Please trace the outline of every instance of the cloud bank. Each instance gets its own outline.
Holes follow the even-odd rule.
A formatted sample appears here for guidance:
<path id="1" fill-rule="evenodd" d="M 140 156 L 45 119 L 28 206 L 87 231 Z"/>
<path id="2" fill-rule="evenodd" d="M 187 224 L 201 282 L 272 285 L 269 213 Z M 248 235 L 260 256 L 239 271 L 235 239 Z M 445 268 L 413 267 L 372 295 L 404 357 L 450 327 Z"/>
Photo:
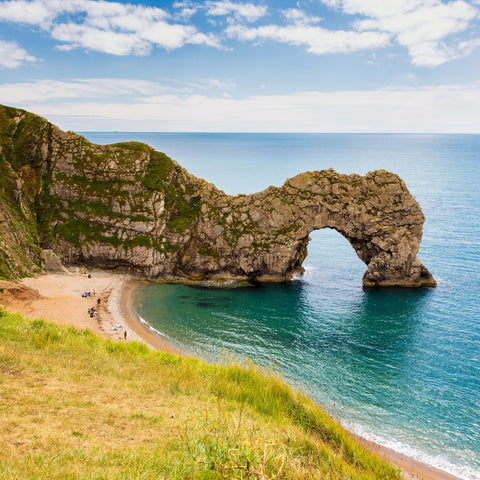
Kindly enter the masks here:
<path id="1" fill-rule="evenodd" d="M 5 0 L 0 3 L 0 22 L 8 22 L 42 30 L 59 43 L 57 48 L 64 51 L 78 48 L 115 55 L 148 55 L 156 47 L 171 50 L 193 45 L 225 49 L 224 41 L 262 42 L 269 41 L 297 46 L 317 55 L 377 50 L 381 48 L 399 46 L 407 50 L 413 65 L 421 67 L 435 67 L 456 59 L 470 55 L 474 49 L 480 46 L 478 27 L 480 12 L 477 1 L 470 3 L 464 0 L 441 1 L 435 0 L 317 0 L 347 20 L 348 28 L 337 29 L 329 28 L 321 18 L 299 8 L 274 11 L 274 3 L 269 7 L 263 4 L 225 0 L 198 2 L 190 0 L 174 2 L 169 9 L 152 7 L 147 4 L 121 3 L 117 1 L 95 0 Z M 1 63 L 7 68 L 14 68 L 23 63 L 32 62 L 33 57 L 17 46 L 15 55 Z M 201 16 L 211 21 L 201 23 Z"/>
<path id="2" fill-rule="evenodd" d="M 100 0 L 11 0 L 0 3 L 0 21 L 16 23 L 36 27 L 48 32 L 52 38 L 61 42 L 59 47 L 62 51 L 77 48 L 93 50 L 115 55 L 148 55 L 155 45 L 168 50 L 179 48 L 187 44 L 192 44 L 219 47 L 219 40 L 212 34 L 201 33 L 195 26 L 176 22 L 171 14 L 160 8 Z"/>
<path id="3" fill-rule="evenodd" d="M 391 132 L 480 133 L 480 84 L 461 86 L 450 85 L 419 88 L 388 88 L 369 91 L 303 92 L 281 95 L 248 96 L 243 98 L 231 98 L 212 93 L 202 93 L 202 89 L 210 86 L 229 87 L 214 80 L 193 86 L 195 93 L 185 92 L 183 87 L 166 91 L 165 86 L 157 83 L 134 80 L 91 79 L 58 82 L 53 80 L 0 86 L 0 103 L 11 103 L 13 98 L 18 106 L 45 116 L 62 128 L 80 131 L 96 130 L 151 131 L 286 132 Z"/>

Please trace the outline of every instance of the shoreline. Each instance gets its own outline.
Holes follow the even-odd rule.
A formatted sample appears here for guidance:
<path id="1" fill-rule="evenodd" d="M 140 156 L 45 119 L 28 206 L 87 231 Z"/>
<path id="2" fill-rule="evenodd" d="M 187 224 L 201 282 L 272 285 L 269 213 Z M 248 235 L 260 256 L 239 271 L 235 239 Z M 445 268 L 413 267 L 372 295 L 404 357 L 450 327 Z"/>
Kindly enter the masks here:
<path id="1" fill-rule="evenodd" d="M 145 344 L 151 349 L 184 356 L 188 354 L 143 323 L 133 308 L 134 293 L 143 286 L 143 282 L 124 274 L 101 271 L 90 271 L 91 278 L 86 274 L 67 271 L 62 273 L 49 273 L 33 278 L 25 278 L 20 281 L 18 290 L 0 300 L 9 311 L 20 313 L 29 318 L 43 318 L 52 322 L 82 328 L 88 328 L 102 337 L 116 341 L 134 340 Z M 348 433 L 365 448 L 386 461 L 398 466 L 407 480 L 461 480 L 460 478 L 434 467 L 355 434 L 347 429 Z M 87 313 L 87 309 L 99 299 L 98 314 L 92 318 Z M 86 291 L 94 292 L 91 297 L 83 298 L 82 293 Z"/>
<path id="2" fill-rule="evenodd" d="M 119 293 L 119 297 L 116 301 L 119 312 L 127 326 L 138 336 L 141 341 L 154 350 L 159 350 L 179 355 L 188 356 L 188 354 L 175 345 L 163 336 L 152 329 L 142 322 L 138 315 L 135 311 L 133 306 L 134 295 L 141 287 L 143 283 L 139 280 L 127 278 L 123 283 Z"/>
<path id="3" fill-rule="evenodd" d="M 376 443 L 346 429 L 350 436 L 369 451 L 375 454 L 385 461 L 393 464 L 400 468 L 405 479 L 410 480 L 461 480 L 460 478 L 436 467 L 420 461 L 380 444 Z"/>

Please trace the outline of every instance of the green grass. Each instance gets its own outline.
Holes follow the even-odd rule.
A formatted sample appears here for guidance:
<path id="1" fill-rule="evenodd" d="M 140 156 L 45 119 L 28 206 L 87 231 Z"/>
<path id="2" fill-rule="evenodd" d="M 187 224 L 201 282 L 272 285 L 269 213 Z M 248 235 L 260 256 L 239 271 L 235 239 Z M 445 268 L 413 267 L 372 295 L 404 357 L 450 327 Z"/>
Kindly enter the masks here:
<path id="1" fill-rule="evenodd" d="M 0 441 L 0 479 L 221 479 L 401 479 L 398 469 L 381 461 L 358 445 L 314 403 L 291 388 L 271 372 L 262 372 L 250 364 L 210 365 L 199 360 L 151 351 L 139 343 L 105 341 L 88 331 L 58 326 L 39 320 L 33 322 L 0 309 L 0 411 L 2 426 Z"/>
<path id="2" fill-rule="evenodd" d="M 147 167 L 143 180 L 143 186 L 148 189 L 161 191 L 165 189 L 168 185 L 170 177 L 174 171 L 175 167 L 173 161 L 168 156 L 161 152 L 152 151 L 150 157 L 150 161 Z"/>
<path id="3" fill-rule="evenodd" d="M 149 153 L 154 151 L 154 149 L 148 145 L 144 143 L 135 141 L 128 141 L 124 142 L 120 142 L 112 144 L 107 145 L 108 147 L 121 148 L 126 149 L 132 151 Z"/>

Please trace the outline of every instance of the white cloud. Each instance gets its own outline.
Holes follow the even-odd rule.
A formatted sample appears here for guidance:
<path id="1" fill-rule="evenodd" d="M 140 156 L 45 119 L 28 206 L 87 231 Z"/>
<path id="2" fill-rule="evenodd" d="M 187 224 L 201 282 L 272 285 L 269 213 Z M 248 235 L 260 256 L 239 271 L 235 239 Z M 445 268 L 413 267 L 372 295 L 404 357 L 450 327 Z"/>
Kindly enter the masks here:
<path id="1" fill-rule="evenodd" d="M 175 1 L 172 6 L 173 14 L 164 9 L 146 5 L 99 0 L 0 0 L 0 21 L 39 27 L 60 43 L 59 50 L 80 48 L 99 51 L 115 55 L 146 55 L 155 47 L 171 50 L 190 44 L 222 48 L 220 37 L 212 32 L 203 32 L 189 21 L 193 14 L 203 11 L 212 30 L 224 24 L 224 15 L 229 25 L 225 33 L 231 38 L 253 41 L 270 40 L 304 47 L 310 52 L 316 54 L 351 52 L 373 49 L 397 43 L 407 49 L 414 65 L 432 67 L 466 56 L 479 46 L 480 38 L 474 27 L 478 25 L 480 0 L 469 3 L 464 0 L 320 0 L 326 5 L 352 17 L 352 29 L 334 30 L 316 25 L 322 20 L 299 8 L 291 8 L 281 11 L 289 23 L 285 25 L 264 24 L 256 28 L 249 28 L 241 23 L 257 21 L 267 15 L 267 7 L 261 4 L 236 2 L 231 0 L 210 0 L 199 2 L 189 0 Z"/>
<path id="2" fill-rule="evenodd" d="M 473 40 L 463 41 L 459 43 L 457 48 L 459 52 L 463 54 L 462 56 L 466 56 L 470 54 L 475 48 L 480 47 L 480 39 L 475 39 Z"/>
<path id="3" fill-rule="evenodd" d="M 410 82 L 417 81 L 418 79 L 417 75 L 414 74 L 416 73 L 409 72 L 404 74 L 403 77 Z"/>
<path id="4" fill-rule="evenodd" d="M 134 34 L 101 29 L 86 25 L 79 25 L 72 23 L 66 23 L 54 27 L 51 32 L 52 37 L 57 40 L 64 42 L 62 46 L 58 47 L 61 50 L 71 50 L 79 47 L 91 50 L 96 50 L 115 55 L 127 55 L 132 53 L 138 55 L 145 55 L 149 53 L 151 49 L 152 44 Z"/>
<path id="5" fill-rule="evenodd" d="M 93 79 L 58 82 L 48 81 L 0 86 L 0 103 L 12 104 L 45 116 L 62 128 L 75 130 L 186 131 L 358 132 L 421 132 L 480 133 L 480 84 L 435 86 L 419 88 L 388 88 L 370 91 L 360 90 L 328 92 L 303 92 L 281 95 L 260 95 L 241 98 L 227 98 L 222 94 L 175 93 L 156 83 L 131 80 Z"/>
<path id="6" fill-rule="evenodd" d="M 175 9 L 177 9 L 176 16 L 185 20 L 197 13 L 200 7 L 196 4 L 191 1 L 175 1 L 172 6 Z"/>
<path id="7" fill-rule="evenodd" d="M 417 9 L 423 5 L 431 5 L 439 2 L 436 0 L 390 0 L 386 1 L 372 0 L 322 0 L 327 6 L 342 10 L 345 13 L 352 15 L 360 14 L 366 16 L 378 18 L 383 17 L 387 17 L 400 14 Z"/>
<path id="8" fill-rule="evenodd" d="M 209 89 L 226 90 L 231 90 L 237 87 L 237 85 L 234 81 L 230 80 L 225 80 L 213 78 L 200 82 L 193 82 L 189 84 L 193 86 L 198 89 L 205 90 Z"/>
<path id="9" fill-rule="evenodd" d="M 0 67 L 7 68 L 16 68 L 25 63 L 28 62 L 32 63 L 37 61 L 37 59 L 29 54 L 22 48 L 12 41 L 0 41 Z"/>
<path id="10" fill-rule="evenodd" d="M 8 0 L 0 3 L 0 21 L 4 21 L 37 26 L 48 32 L 55 39 L 63 43 L 59 47 L 62 51 L 77 48 L 100 51 L 116 55 L 144 55 L 149 53 L 154 45 L 169 49 L 179 48 L 187 44 L 195 44 L 220 47 L 219 39 L 212 34 L 200 33 L 195 26 L 175 23 L 172 17 L 163 9 L 141 5 L 125 4 L 119 2 L 99 0 L 32 0 L 28 2 L 24 0 Z"/>
<path id="11" fill-rule="evenodd" d="M 161 83 L 143 80 L 130 79 L 92 78 L 90 79 L 55 80 L 40 80 L 29 82 L 23 82 L 11 84 L 0 84 L 0 104 L 17 104 L 41 102 L 48 100 L 56 101 L 93 99 L 91 98 L 101 99 L 105 102 L 113 97 L 118 98 L 124 96 L 131 100 L 135 99 L 151 102 L 156 98 L 167 93 L 173 92 L 177 95 L 190 95 L 194 92 L 219 91 L 229 91 L 235 88 L 236 84 L 232 81 L 213 78 L 191 82 L 185 82 Z"/>
<path id="12" fill-rule="evenodd" d="M 432 67 L 437 66 L 449 61 L 468 55 L 477 44 L 477 40 L 472 40 L 467 43 L 452 39 L 451 44 L 446 43 L 450 35 L 466 31 L 478 16 L 478 9 L 463 0 L 459 0 L 443 3 L 439 0 L 391 0 L 387 1 L 369 0 L 321 0 L 327 5 L 350 15 L 361 15 L 367 18 L 355 21 L 354 26 L 358 31 L 372 31 L 383 32 L 389 35 L 401 45 L 407 48 L 414 65 Z"/>
<path id="13" fill-rule="evenodd" d="M 0 20 L 38 26 L 47 27 L 53 19 L 58 15 L 58 10 L 51 5 L 47 5 L 46 2 L 38 1 L 13 0 L 0 3 Z"/>
<path id="14" fill-rule="evenodd" d="M 284 10 L 282 12 L 286 19 L 290 20 L 296 23 L 307 25 L 312 24 L 319 23 L 322 19 L 319 17 L 308 15 L 303 11 L 299 9 L 292 8 Z"/>
<path id="15" fill-rule="evenodd" d="M 57 80 L 42 80 L 31 82 L 26 82 L 11 84 L 0 84 L 0 103 L 5 104 L 16 104 L 28 102 L 30 103 L 54 99 L 106 98 L 117 95 L 136 95 L 147 96 L 154 95 L 160 92 L 159 85 L 153 82 L 140 80 L 122 79 L 110 79 L 78 79 L 65 81 Z"/>
<path id="16" fill-rule="evenodd" d="M 266 15 L 267 10 L 267 6 L 259 6 L 249 3 L 235 3 L 227 0 L 225 1 L 209 1 L 205 2 L 207 9 L 207 15 L 214 16 L 224 16 L 233 14 L 238 18 L 243 18 L 251 22 L 255 21 Z"/>
<path id="17" fill-rule="evenodd" d="M 389 36 L 381 32 L 361 32 L 337 30 L 329 30 L 316 26 L 312 26 L 296 24 L 284 26 L 271 25 L 263 26 L 256 28 L 250 28 L 240 25 L 229 26 L 226 30 L 228 36 L 242 40 L 256 41 L 261 40 L 272 40 L 293 45 L 302 46 L 306 46 L 308 51 L 315 54 L 344 53 L 364 50 L 386 46 L 389 42 Z"/>
<path id="18" fill-rule="evenodd" d="M 197 31 L 193 26 L 182 25 L 178 24 L 174 25 L 158 22 L 151 25 L 140 33 L 141 38 L 153 44 L 160 45 L 169 50 L 182 47 L 186 43 L 220 47 L 219 39 L 212 35 L 206 35 Z"/>

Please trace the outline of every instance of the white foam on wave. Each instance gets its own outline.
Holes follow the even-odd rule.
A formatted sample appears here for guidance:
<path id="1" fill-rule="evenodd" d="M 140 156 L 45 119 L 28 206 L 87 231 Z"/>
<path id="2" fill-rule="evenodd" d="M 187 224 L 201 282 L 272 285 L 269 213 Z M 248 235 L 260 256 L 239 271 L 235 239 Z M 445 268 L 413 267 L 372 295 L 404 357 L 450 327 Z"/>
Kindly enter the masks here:
<path id="1" fill-rule="evenodd" d="M 303 267 L 304 268 L 304 272 L 300 274 L 294 274 L 292 280 L 302 281 L 306 281 L 310 280 L 314 278 L 318 271 L 318 269 L 316 266 L 309 264 L 304 264 Z"/>
<path id="2" fill-rule="evenodd" d="M 294 281 L 301 281 L 304 274 L 300 273 L 294 273 L 291 280 Z"/>
<path id="3" fill-rule="evenodd" d="M 239 288 L 253 285 L 249 282 L 244 280 L 229 279 L 231 280 L 206 280 L 199 283 L 202 286 L 208 288 Z"/>
<path id="4" fill-rule="evenodd" d="M 364 427 L 350 423 L 345 421 L 341 421 L 342 426 L 347 430 L 367 440 L 390 449 L 396 452 L 423 463 L 465 480 L 480 480 L 480 472 L 472 466 L 455 464 L 446 458 L 440 455 L 430 455 L 416 448 L 404 443 L 391 439 L 387 439 L 376 434 Z"/>
<path id="5" fill-rule="evenodd" d="M 142 324 L 143 324 L 152 331 L 158 335 L 166 339 L 171 342 L 170 338 L 167 335 L 160 331 L 155 328 L 142 317 L 137 313 L 137 315 Z"/>

